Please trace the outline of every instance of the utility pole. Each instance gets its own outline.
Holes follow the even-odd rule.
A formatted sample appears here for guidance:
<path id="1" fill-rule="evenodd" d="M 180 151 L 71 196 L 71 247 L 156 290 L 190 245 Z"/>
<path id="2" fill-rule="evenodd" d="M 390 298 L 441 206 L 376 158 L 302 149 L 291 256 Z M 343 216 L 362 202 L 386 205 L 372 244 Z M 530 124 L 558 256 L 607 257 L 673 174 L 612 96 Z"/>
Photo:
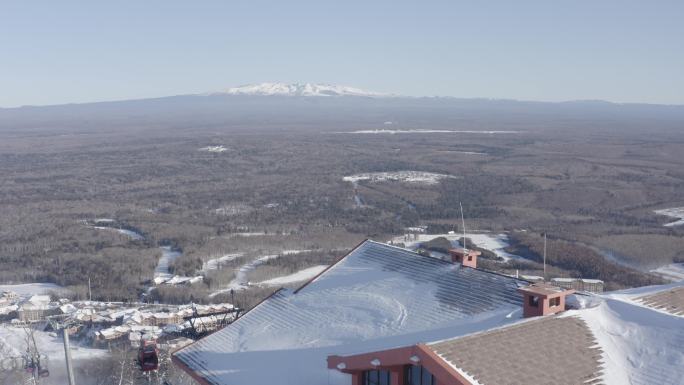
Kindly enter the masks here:
<path id="1" fill-rule="evenodd" d="M 65 352 L 66 364 L 67 374 L 69 382 L 69 385 L 75 385 L 75 382 L 73 373 L 73 369 L 71 361 L 68 328 L 64 326 L 63 331 L 64 348 Z"/>
<path id="2" fill-rule="evenodd" d="M 547 243 L 547 235 L 544 231 L 544 239 L 543 258 L 543 270 L 544 282 L 546 282 L 546 263 Z"/>
<path id="3" fill-rule="evenodd" d="M 467 253 L 466 236 L 466 232 L 464 218 L 462 204 L 460 201 L 459 204 L 461 213 L 463 232 L 463 241 L 464 257 Z"/>
<path id="4" fill-rule="evenodd" d="M 89 276 L 88 279 L 88 287 L 89 301 L 92 301 L 91 284 L 91 280 Z"/>
<path id="5" fill-rule="evenodd" d="M 75 385 L 73 370 L 73 366 L 71 361 L 70 346 L 68 330 L 70 326 L 69 322 L 61 323 L 56 319 L 52 317 L 46 317 L 49 323 L 53 330 L 57 331 L 62 329 L 63 335 L 63 340 L 65 356 L 66 366 L 68 381 L 68 385 Z"/>

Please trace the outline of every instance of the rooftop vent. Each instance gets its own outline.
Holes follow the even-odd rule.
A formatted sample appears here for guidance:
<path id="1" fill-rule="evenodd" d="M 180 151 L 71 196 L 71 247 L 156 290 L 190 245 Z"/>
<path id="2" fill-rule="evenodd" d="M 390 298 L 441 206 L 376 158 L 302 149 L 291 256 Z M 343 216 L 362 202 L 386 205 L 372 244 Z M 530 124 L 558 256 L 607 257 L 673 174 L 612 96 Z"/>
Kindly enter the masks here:
<path id="1" fill-rule="evenodd" d="M 461 265 L 473 268 L 477 268 L 477 259 L 481 252 L 474 250 L 469 250 L 461 248 L 454 248 L 448 250 L 453 263 L 460 263 Z"/>
<path id="2" fill-rule="evenodd" d="M 566 296 L 575 292 L 574 290 L 562 288 L 544 283 L 535 283 L 517 290 L 525 297 L 523 302 L 524 312 L 524 317 L 544 316 L 557 313 L 565 310 L 565 300 Z"/>

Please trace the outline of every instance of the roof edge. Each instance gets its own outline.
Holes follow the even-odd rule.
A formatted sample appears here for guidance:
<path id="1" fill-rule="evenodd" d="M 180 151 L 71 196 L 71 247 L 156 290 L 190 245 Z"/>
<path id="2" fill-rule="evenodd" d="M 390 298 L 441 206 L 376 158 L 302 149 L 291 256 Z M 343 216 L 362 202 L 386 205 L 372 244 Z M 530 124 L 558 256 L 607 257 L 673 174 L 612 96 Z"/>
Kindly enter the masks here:
<path id="1" fill-rule="evenodd" d="M 171 360 L 173 364 L 179 368 L 188 375 L 194 380 L 198 382 L 201 385 L 212 385 L 208 380 L 198 374 L 187 365 L 183 361 L 176 357 L 174 352 L 171 356 Z M 187 345 L 189 346 L 193 344 Z"/>
<path id="2" fill-rule="evenodd" d="M 436 368 L 444 371 L 444 374 L 448 375 L 454 378 L 462 384 L 467 385 L 472 385 L 476 384 L 469 379 L 458 369 L 453 365 L 440 356 L 433 350 L 430 347 L 423 343 L 420 343 L 415 346 L 419 351 L 429 358 L 431 362 L 439 366 Z M 435 367 L 431 371 L 433 375 L 438 376 L 435 372 Z"/>
<path id="3" fill-rule="evenodd" d="M 274 296 L 278 293 L 284 290 L 284 288 L 279 288 L 263 299 L 255 305 L 255 306 L 248 310 L 235 320 L 224 327 L 224 328 L 234 323 L 239 321 L 243 317 L 254 309 L 261 305 L 266 301 Z M 189 347 L 209 337 L 223 329 L 223 328 L 216 330 L 186 346 L 183 347 L 171 353 L 172 358 L 176 358 L 176 354 Z M 191 370 L 190 368 L 187 369 Z"/>
<path id="4" fill-rule="evenodd" d="M 364 244 L 368 242 L 372 242 L 370 239 L 366 238 L 354 247 L 348 252 L 344 255 L 340 257 L 333 263 L 325 269 L 307 281 L 294 291 L 293 294 L 296 294 L 307 286 L 314 281 L 327 272 L 332 268 L 338 264 L 347 257 Z"/>

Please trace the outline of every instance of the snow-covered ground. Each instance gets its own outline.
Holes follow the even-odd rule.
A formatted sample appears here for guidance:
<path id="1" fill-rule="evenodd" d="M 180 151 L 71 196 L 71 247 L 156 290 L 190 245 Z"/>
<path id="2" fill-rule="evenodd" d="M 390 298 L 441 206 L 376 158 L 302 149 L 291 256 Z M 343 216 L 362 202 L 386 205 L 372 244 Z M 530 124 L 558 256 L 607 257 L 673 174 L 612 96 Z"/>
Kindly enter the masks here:
<path id="1" fill-rule="evenodd" d="M 396 181 L 412 183 L 435 184 L 441 180 L 447 178 L 453 178 L 453 176 L 442 174 L 419 171 L 397 171 L 395 172 L 386 172 L 364 173 L 357 174 L 343 177 L 343 180 L 354 184 L 366 180 L 373 182 L 392 181 Z"/>
<path id="2" fill-rule="evenodd" d="M 657 274 L 670 281 L 684 281 L 684 263 L 675 263 L 666 265 L 650 271 Z"/>
<path id="3" fill-rule="evenodd" d="M 51 283 L 26 283 L 28 284 L 4 285 L 0 285 L 0 291 L 11 291 L 17 294 L 22 297 L 29 297 L 33 295 L 39 295 L 46 294 L 51 291 L 60 292 L 67 290 L 59 285 Z"/>
<path id="4" fill-rule="evenodd" d="M 230 236 L 237 237 L 251 237 L 262 236 L 271 235 L 264 232 L 239 232 L 235 233 L 231 233 L 227 235 L 230 237 Z"/>
<path id="5" fill-rule="evenodd" d="M 265 263 L 269 260 L 279 257 L 282 254 L 277 254 L 275 255 L 268 255 L 257 258 L 241 266 L 237 271 L 234 279 L 224 288 L 214 292 L 209 296 L 214 296 L 232 290 L 240 290 L 244 289 L 250 285 L 247 279 L 248 274 L 257 267 Z"/>
<path id="6" fill-rule="evenodd" d="M 199 151 L 202 151 L 215 153 L 219 153 L 227 151 L 227 149 L 225 146 L 221 145 L 216 145 L 218 146 L 208 146 L 200 148 Z"/>
<path id="7" fill-rule="evenodd" d="M 217 258 L 213 258 L 203 263 L 202 271 L 217 270 L 223 264 L 238 258 L 244 256 L 244 253 L 234 253 L 232 254 L 227 254 Z"/>
<path id="8" fill-rule="evenodd" d="M 288 255 L 305 253 L 313 251 L 314 250 L 308 249 L 290 249 L 288 250 L 282 250 L 280 254 L 284 255 Z"/>
<path id="9" fill-rule="evenodd" d="M 522 257 L 506 252 L 504 249 L 509 246 L 508 235 L 504 234 L 482 233 L 467 233 L 466 237 L 478 247 L 492 252 L 496 255 L 500 257 L 505 261 L 512 259 L 522 259 Z M 458 241 L 464 234 L 452 233 L 446 234 L 410 234 L 394 237 L 391 241 L 392 244 L 398 244 L 403 243 L 407 249 L 413 250 L 417 249 L 420 244 L 439 237 L 443 237 L 451 241 L 454 246 L 459 246 Z"/>
<path id="10" fill-rule="evenodd" d="M 668 223 L 663 226 L 668 227 L 672 227 L 677 226 L 684 225 L 684 207 L 679 207 L 677 208 L 672 208 L 657 210 L 653 211 L 657 214 L 666 216 L 677 219 L 679 220 Z"/>
<path id="11" fill-rule="evenodd" d="M 35 331 L 33 335 L 42 358 L 43 354 L 48 359 L 47 366 L 51 376 L 40 380 L 40 384 L 47 385 L 62 385 L 67 383 L 65 365 L 64 350 L 62 337 L 55 334 L 41 331 Z M 20 356 L 25 352 L 27 347 L 26 342 L 27 334 L 23 328 L 11 326 L 7 324 L 0 324 L 0 343 L 10 347 L 13 355 Z M 79 368 L 88 365 L 88 360 L 106 357 L 108 354 L 107 350 L 97 349 L 80 346 L 74 341 L 71 341 L 71 355 L 76 374 Z M 89 384 L 91 383 L 87 378 L 76 378 L 79 384 Z"/>
<path id="12" fill-rule="evenodd" d="M 170 274 L 169 270 L 169 266 L 177 257 L 181 256 L 181 252 L 173 249 L 169 246 L 163 246 L 159 248 L 162 250 L 162 255 L 159 260 L 154 272 L 154 278 L 161 277 L 165 277 L 172 278 L 172 274 Z"/>
<path id="13" fill-rule="evenodd" d="M 228 205 L 215 209 L 214 212 L 218 215 L 234 216 L 243 214 L 248 213 L 254 210 L 254 208 L 248 205 L 242 204 L 231 204 L 233 205 Z"/>
<path id="14" fill-rule="evenodd" d="M 323 271 L 329 266 L 326 265 L 319 265 L 304 269 L 292 274 L 271 279 L 259 283 L 256 285 L 267 286 L 280 286 L 310 280 Z"/>
<path id="15" fill-rule="evenodd" d="M 337 133 L 352 134 L 420 134 L 441 133 L 464 134 L 487 134 L 491 135 L 496 134 L 517 134 L 523 132 L 521 131 L 493 130 L 488 131 L 466 130 L 440 130 L 418 129 L 408 129 L 404 130 L 394 129 L 375 129 L 373 130 L 360 130 L 348 132 L 339 132 Z"/>
<path id="16" fill-rule="evenodd" d="M 153 281 L 155 285 L 159 285 L 163 284 L 170 285 L 181 285 L 192 284 L 202 282 L 203 278 L 202 276 L 197 276 L 191 277 L 175 275 L 171 274 L 169 267 L 173 261 L 182 255 L 180 251 L 172 249 L 169 245 L 160 247 L 162 253 L 154 272 L 154 277 Z M 150 291 L 153 288 L 149 288 Z"/>
<path id="17" fill-rule="evenodd" d="M 354 196 L 354 200 L 356 207 L 363 207 L 364 205 L 363 198 L 359 195 L 361 194 L 356 193 Z"/>
<path id="18" fill-rule="evenodd" d="M 450 153 L 455 153 L 469 155 L 487 155 L 487 153 L 483 152 L 465 151 L 458 151 L 455 150 L 451 151 L 447 151 Z"/>
<path id="19" fill-rule="evenodd" d="M 134 240 L 141 240 L 145 238 L 140 234 L 134 231 L 123 229 L 111 227 L 101 226 L 91 226 L 96 229 L 101 230 L 115 231 L 127 236 Z"/>

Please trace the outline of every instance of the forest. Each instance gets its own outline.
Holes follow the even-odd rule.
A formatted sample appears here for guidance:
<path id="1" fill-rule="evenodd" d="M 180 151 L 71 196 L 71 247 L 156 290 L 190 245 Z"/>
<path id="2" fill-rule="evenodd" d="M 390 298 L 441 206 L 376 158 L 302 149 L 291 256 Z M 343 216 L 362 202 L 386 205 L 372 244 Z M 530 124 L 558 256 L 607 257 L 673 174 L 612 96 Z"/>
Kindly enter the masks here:
<path id="1" fill-rule="evenodd" d="M 511 236 L 511 250 L 527 259 L 506 264 L 489 259 L 482 266 L 504 272 L 539 273 L 539 239 L 531 234 L 548 233 L 551 251 L 548 262 L 557 275 L 601 278 L 613 289 L 660 282 L 649 270 L 684 259 L 684 228 L 662 226 L 670 220 L 653 210 L 684 206 L 681 193 L 684 181 L 679 153 L 684 137 L 670 122 L 591 115 L 581 118 L 563 111 L 556 120 L 553 115 L 500 112 L 494 120 L 460 106 L 450 110 L 445 106 L 418 109 L 413 114 L 401 109 L 363 109 L 356 115 L 309 115 L 305 123 L 290 116 L 272 117 L 261 122 L 240 120 L 199 125 L 181 119 L 174 125 L 136 122 L 114 121 L 95 116 L 89 121 L 65 121 L 52 127 L 0 124 L 0 266 L 0 283 L 51 282 L 67 287 L 74 298 L 86 298 L 89 279 L 93 299 L 139 301 L 151 286 L 164 245 L 182 254 L 168 265 L 170 275 L 201 276 L 203 282 L 181 287 L 159 287 L 151 292 L 148 300 L 176 302 L 225 300 L 224 294 L 210 295 L 236 282 L 239 268 L 266 256 L 277 255 L 245 273 L 243 303 L 252 305 L 275 288 L 248 285 L 333 262 L 365 238 L 386 241 L 416 226 L 424 226 L 429 233 L 439 234 L 460 228 L 460 204 L 469 230 L 503 232 Z M 365 173 L 400 174 L 409 170 L 446 176 L 434 183 L 392 179 L 345 181 L 345 177 Z M 445 132 L 381 134 L 352 133 L 355 129 L 381 127 L 386 120 L 395 121 L 395 130 L 437 128 Z M 221 263 L 217 269 L 207 269 L 205 264 L 231 254 L 241 255 Z M 112 229 L 93 225 L 98 219 L 111 219 Z M 213 145 L 224 149 L 218 153 L 206 150 Z"/>

